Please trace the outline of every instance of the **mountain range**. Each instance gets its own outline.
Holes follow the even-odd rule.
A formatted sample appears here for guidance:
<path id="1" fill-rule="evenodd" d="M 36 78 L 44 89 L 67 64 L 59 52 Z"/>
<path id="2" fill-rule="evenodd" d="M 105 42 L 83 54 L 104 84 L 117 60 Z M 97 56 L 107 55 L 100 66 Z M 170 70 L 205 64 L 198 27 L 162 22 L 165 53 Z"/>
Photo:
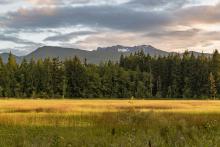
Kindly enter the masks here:
<path id="1" fill-rule="evenodd" d="M 24 58 L 28 60 L 32 58 L 36 60 L 39 59 L 44 59 L 48 57 L 58 57 L 63 60 L 63 59 L 70 58 L 76 56 L 78 56 L 82 61 L 86 58 L 88 63 L 92 63 L 96 64 L 110 60 L 113 61 L 117 61 L 121 58 L 120 57 L 122 54 L 126 56 L 136 52 L 144 50 L 143 51 L 144 53 L 153 56 L 166 56 L 170 54 L 171 54 L 171 52 L 167 52 L 156 48 L 150 45 L 144 45 L 131 47 L 119 45 L 115 45 L 117 46 L 107 47 L 101 47 L 97 48 L 97 50 L 90 51 L 78 49 L 71 48 L 67 48 L 51 46 L 44 46 L 37 49 L 29 54 L 25 56 L 15 56 L 18 63 L 20 63 Z M 4 63 L 6 63 L 9 55 L 9 53 L 2 53 L 0 55 Z M 201 53 L 195 52 L 194 51 L 195 55 L 199 55 Z"/>

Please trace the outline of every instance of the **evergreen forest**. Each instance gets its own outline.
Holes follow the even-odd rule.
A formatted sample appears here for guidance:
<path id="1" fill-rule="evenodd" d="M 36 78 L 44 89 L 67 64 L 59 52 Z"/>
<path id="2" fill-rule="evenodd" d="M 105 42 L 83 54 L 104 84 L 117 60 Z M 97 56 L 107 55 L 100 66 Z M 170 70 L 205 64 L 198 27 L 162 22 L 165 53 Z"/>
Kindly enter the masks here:
<path id="1" fill-rule="evenodd" d="M 77 56 L 63 61 L 58 58 L 47 58 L 43 60 L 33 60 L 28 61 L 24 59 L 21 63 L 18 64 L 14 56 L 10 54 L 7 63 L 3 63 L 2 59 L 0 59 L 0 97 L 29 98 L 147 98 L 161 98 L 190 99 L 214 99 L 220 97 L 220 55 L 217 50 L 210 56 L 203 54 L 195 55 L 191 52 L 186 51 L 184 54 L 171 54 L 168 56 L 158 56 L 153 57 L 149 55 L 145 55 L 142 51 L 126 56 L 121 55 L 120 61 L 116 62 L 109 61 L 98 65 L 87 63 L 86 59 L 82 62 Z"/>

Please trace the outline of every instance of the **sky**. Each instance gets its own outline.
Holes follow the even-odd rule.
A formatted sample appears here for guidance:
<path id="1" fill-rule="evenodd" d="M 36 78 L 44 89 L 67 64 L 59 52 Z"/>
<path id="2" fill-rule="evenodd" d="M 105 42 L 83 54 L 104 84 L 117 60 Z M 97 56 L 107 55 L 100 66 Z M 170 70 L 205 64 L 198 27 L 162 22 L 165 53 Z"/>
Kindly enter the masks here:
<path id="1" fill-rule="evenodd" d="M 56 46 L 85 49 L 86 50 L 93 50 L 99 47 L 118 45 L 132 46 L 139 45 L 151 45 L 159 49 L 172 52 L 181 52 L 188 50 L 211 53 L 216 49 L 220 49 L 220 0 L 0 0 L 0 52 L 11 52 L 17 55 L 24 55 L 29 53 L 41 46 Z"/>

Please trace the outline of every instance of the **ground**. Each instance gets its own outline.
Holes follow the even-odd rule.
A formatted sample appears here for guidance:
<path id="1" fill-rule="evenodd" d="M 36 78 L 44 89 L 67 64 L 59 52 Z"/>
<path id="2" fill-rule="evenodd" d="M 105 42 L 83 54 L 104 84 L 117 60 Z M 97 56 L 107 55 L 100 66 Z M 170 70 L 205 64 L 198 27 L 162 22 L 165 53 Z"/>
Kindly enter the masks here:
<path id="1" fill-rule="evenodd" d="M 81 147 L 140 147 L 144 146 L 155 147 L 168 147 L 172 146 L 181 147 L 189 146 L 216 147 L 220 146 L 220 101 L 203 100 L 199 101 L 191 100 L 107 100 L 40 100 L 9 99 L 5 100 L 0 100 L 0 147 L 11 147 L 16 146 L 27 147 L 31 146 L 35 147 L 61 147 L 66 146 Z"/>

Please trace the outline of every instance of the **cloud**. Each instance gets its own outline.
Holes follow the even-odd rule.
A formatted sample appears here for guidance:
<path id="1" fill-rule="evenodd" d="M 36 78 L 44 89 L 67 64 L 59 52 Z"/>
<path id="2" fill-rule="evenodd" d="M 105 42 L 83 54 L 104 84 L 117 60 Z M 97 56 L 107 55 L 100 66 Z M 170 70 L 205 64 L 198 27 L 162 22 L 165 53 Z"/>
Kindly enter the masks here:
<path id="1" fill-rule="evenodd" d="M 1 43 L 0 51 L 1 53 L 5 52 L 9 52 L 11 51 L 16 55 L 17 55 L 21 56 L 26 54 L 29 53 L 34 50 L 40 46 L 43 46 L 44 44 L 31 41 L 25 39 L 21 39 L 16 37 L 4 35 L 0 34 L 0 45 Z"/>
<path id="2" fill-rule="evenodd" d="M 140 31 L 157 27 L 161 27 L 167 24 L 171 21 L 171 17 L 169 13 L 162 12 L 154 12 L 148 11 L 146 12 L 133 10 L 122 6 L 85 6 L 83 7 L 63 7 L 55 9 L 43 8 L 39 8 L 28 10 L 30 9 L 21 9 L 16 12 L 12 12 L 7 14 L 9 19 L 5 22 L 5 26 L 12 28 L 46 28 L 67 27 L 79 25 L 91 27 L 100 27 L 119 30 Z"/>
<path id="3" fill-rule="evenodd" d="M 75 32 L 64 34 L 57 35 L 48 37 L 45 39 L 43 40 L 46 41 L 56 41 L 65 42 L 69 42 L 72 38 L 76 38 L 80 36 L 85 36 L 90 35 L 98 33 L 94 31 L 78 31 L 76 32 Z"/>
<path id="4" fill-rule="evenodd" d="M 219 34 L 220 29 L 215 31 L 211 26 L 220 24 L 220 4 L 212 5 L 201 5 L 201 0 L 101 0 L 16 0 L 0 0 L 0 5 L 7 5 L 7 9 L 0 11 L 0 40 L 13 42 L 19 46 L 23 45 L 26 48 L 36 47 L 42 43 L 48 44 L 52 43 L 71 47 L 77 46 L 83 48 L 94 49 L 99 46 L 105 46 L 119 44 L 129 45 L 150 44 L 162 49 L 170 50 L 174 48 L 198 47 L 199 45 L 203 47 L 213 46 L 214 43 L 220 39 Z M 197 25 L 203 24 L 207 27 L 205 30 Z M 93 28 L 90 31 L 82 28 Z M 22 35 L 22 38 L 17 37 Z"/>
<path id="5" fill-rule="evenodd" d="M 210 6 L 206 5 L 202 6 L 197 6 L 189 7 L 179 10 L 175 12 L 177 16 L 177 21 L 181 24 L 189 25 L 198 24 L 207 24 L 220 23 L 220 4 L 216 4 L 218 5 Z"/>
<path id="6" fill-rule="evenodd" d="M 18 48 L 3 48 L 5 49 L 0 49 L 0 54 L 2 53 L 6 53 L 13 52 L 11 53 L 17 56 L 21 56 L 27 53 L 28 52 L 30 51 L 28 49 Z"/>
<path id="7" fill-rule="evenodd" d="M 134 6 L 132 7 L 137 6 L 147 8 L 168 9 L 174 9 L 183 7 L 185 4 L 189 3 L 189 0 L 132 0 L 126 3 L 128 5 Z"/>
<path id="8" fill-rule="evenodd" d="M 18 10 L 14 12 L 10 12 L 0 17 L 4 19 L 0 21 L 0 26 L 5 26 L 11 28 L 50 28 L 65 27 L 81 25 L 85 26 L 94 27 L 100 27 L 112 29 L 131 31 L 141 31 L 151 29 L 155 29 L 160 28 L 175 24 L 178 25 L 186 25 L 190 26 L 197 23 L 220 23 L 220 4 L 212 6 L 211 5 L 186 7 L 187 8 L 182 8 L 185 4 L 189 3 L 189 0 L 171 0 L 168 2 L 165 0 L 132 0 L 128 2 L 118 5 L 87 5 L 75 7 L 70 6 L 56 7 L 38 7 L 31 9 L 27 9 L 23 8 Z M 48 0 L 42 2 L 42 0 L 26 0 L 33 3 L 48 4 L 62 3 L 65 1 Z M 137 10 L 128 5 L 135 5 L 137 9 L 142 6 L 157 8 L 154 10 L 148 9 L 144 9 L 144 11 Z M 96 0 L 77 0 L 75 1 L 69 0 L 65 2 L 76 3 L 88 3 Z M 165 8 L 163 7 L 171 9 L 173 10 L 157 10 L 159 8 Z M 176 10 L 172 9 L 174 8 L 179 8 Z"/>
<path id="9" fill-rule="evenodd" d="M 26 0 L 27 2 L 38 5 L 50 5 L 55 4 L 59 2 L 58 0 Z"/>
<path id="10" fill-rule="evenodd" d="M 0 3 L 0 4 L 4 5 L 2 4 L 7 4 L 14 3 L 16 1 L 14 0 L 1 0 Z"/>
<path id="11" fill-rule="evenodd" d="M 200 32 L 202 31 L 198 29 L 189 29 L 187 30 L 181 30 L 169 31 L 153 32 L 147 33 L 146 36 L 151 37 L 161 37 L 159 38 L 164 37 L 170 37 L 177 38 L 175 37 L 179 38 L 188 37 L 192 37 L 196 35 Z"/>
<path id="12" fill-rule="evenodd" d="M 9 5 L 9 8 L 12 4 L 14 6 L 18 5 L 18 4 L 23 2 L 27 0 L 0 0 L 0 8 L 1 6 L 4 10 L 4 7 L 8 7 Z M 0 11 L 1 13 L 2 8 Z"/>
<path id="13" fill-rule="evenodd" d="M 143 37 L 147 38 L 149 38 L 145 40 L 150 40 L 160 48 L 172 51 L 182 51 L 188 49 L 196 51 L 212 52 L 216 47 L 213 45 L 218 45 L 220 48 L 220 31 L 208 31 L 197 29 L 188 29 L 186 30 L 171 30 L 173 31 L 152 32 L 144 35 Z"/>
<path id="14" fill-rule="evenodd" d="M 0 41 L 4 41 L 11 42 L 18 44 L 31 45 L 41 45 L 38 43 L 36 43 L 28 40 L 22 39 L 15 37 L 3 35 L 0 35 Z"/>
<path id="15" fill-rule="evenodd" d="M 88 37 L 73 44 L 71 45 L 74 46 L 77 48 L 89 49 L 88 50 L 94 49 L 98 47 L 106 46 L 110 46 L 119 44 L 126 45 L 130 45 L 130 46 L 146 44 L 147 43 L 145 39 L 147 38 L 142 37 L 139 33 L 135 33 L 123 32 L 123 33 L 115 31 L 111 31 L 113 32 L 104 32 L 92 35 Z M 69 46 L 71 46 L 70 44 Z"/>
<path id="16" fill-rule="evenodd" d="M 100 0 L 102 1 L 98 0 L 23 0 L 25 1 L 32 4 L 37 6 L 38 5 L 43 6 L 41 5 L 46 6 L 52 6 L 50 5 L 58 7 L 61 6 L 78 5 L 98 5 L 109 4 L 114 5 L 126 2 L 128 0 L 119 0 L 121 1 L 115 0 Z"/>
<path id="17" fill-rule="evenodd" d="M 1 2 L 0 0 L 0 4 L 8 4 L 10 2 L 7 0 L 2 0 Z"/>
<path id="18" fill-rule="evenodd" d="M 41 28 L 54 28 L 75 26 L 79 25 L 91 27 L 100 27 L 119 30 L 132 31 L 146 31 L 150 29 L 156 29 L 165 27 L 176 24 L 177 25 L 189 25 L 196 23 L 220 23 L 220 5 L 212 6 L 196 6 L 184 8 L 180 7 L 189 2 L 186 0 L 172 0 L 168 2 L 165 0 L 133 0 L 127 3 L 115 6 L 109 5 L 94 5 L 73 7 L 69 6 L 50 8 L 52 7 L 48 7 L 28 9 L 22 8 L 15 12 L 10 12 L 4 15 L 5 20 L 0 23 L 0 24 L 5 26 L 9 28 L 15 28 L 19 29 L 22 28 L 26 29 Z M 143 11 L 136 10 L 128 6 L 128 4 L 133 5 L 140 5 L 152 7 L 159 7 L 168 6 L 171 8 L 179 7 L 181 9 L 169 11 L 163 10 L 157 11 L 148 9 Z M 93 0 L 78 0 L 74 3 L 87 3 Z M 43 2 L 50 4 L 56 3 L 56 1 L 47 0 Z M 27 0 L 36 3 L 40 3 L 42 0 Z M 71 0 L 67 1 L 72 2 Z"/>

